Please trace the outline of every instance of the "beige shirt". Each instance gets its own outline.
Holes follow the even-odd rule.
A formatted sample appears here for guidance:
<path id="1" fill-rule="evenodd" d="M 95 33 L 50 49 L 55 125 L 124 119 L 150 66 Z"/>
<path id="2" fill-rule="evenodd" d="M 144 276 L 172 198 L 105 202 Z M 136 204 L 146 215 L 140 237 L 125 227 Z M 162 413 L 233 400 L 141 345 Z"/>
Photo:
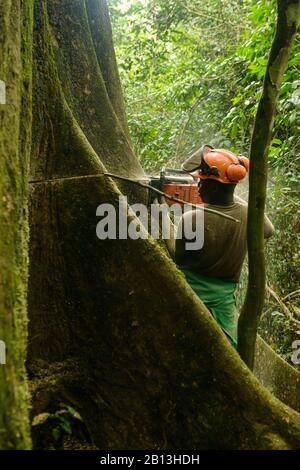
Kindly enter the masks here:
<path id="1" fill-rule="evenodd" d="M 176 262 L 183 267 L 188 268 L 207 276 L 219 278 L 229 281 L 238 282 L 247 250 L 246 234 L 247 216 L 247 204 L 238 198 L 238 201 L 229 206 L 208 205 L 207 207 L 229 215 L 241 221 L 238 223 L 209 212 L 204 212 L 204 243 L 203 248 L 197 251 L 186 250 L 186 240 L 184 238 L 180 239 L 176 239 L 175 256 Z M 183 215 L 179 223 L 184 225 L 189 217 L 195 231 L 195 210 L 191 210 Z M 271 237 L 275 229 L 269 219 L 265 216 L 265 238 Z M 180 233 L 181 227 L 178 228 Z"/>

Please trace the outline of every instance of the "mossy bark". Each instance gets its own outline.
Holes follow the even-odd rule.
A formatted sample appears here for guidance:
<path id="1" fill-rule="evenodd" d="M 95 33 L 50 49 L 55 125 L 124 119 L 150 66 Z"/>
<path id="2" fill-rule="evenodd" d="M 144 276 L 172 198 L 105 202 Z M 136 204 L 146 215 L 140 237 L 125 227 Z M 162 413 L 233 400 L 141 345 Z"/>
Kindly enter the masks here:
<path id="1" fill-rule="evenodd" d="M 0 79 L 6 83 L 6 104 L 0 105 L 0 161 L 1 165 L 0 178 L 0 339 L 6 343 L 6 364 L 0 366 L 0 449 L 30 449 L 28 410 L 28 394 L 25 368 L 27 329 L 26 305 L 27 272 L 28 256 L 27 252 L 28 232 L 27 199 L 28 168 L 31 134 L 31 49 L 33 17 L 33 1 L 19 1 L 3 0 L 0 7 Z"/>
<path id="2" fill-rule="evenodd" d="M 300 374 L 296 369 L 296 368 L 289 364 L 279 356 L 275 352 L 259 335 L 257 341 L 255 358 L 254 373 L 259 379 L 262 384 L 278 398 L 296 411 L 300 412 Z"/>
<path id="3" fill-rule="evenodd" d="M 97 45 L 90 31 L 97 26 L 91 24 L 90 8 L 95 8 L 94 17 L 109 18 L 100 11 L 106 7 L 103 1 L 42 1 L 36 3 L 35 28 L 34 136 L 31 171 L 31 180 L 62 178 L 59 182 L 30 184 L 30 221 L 29 346 L 28 363 L 33 395 L 33 416 L 55 409 L 62 402 L 72 405 L 82 416 L 92 441 L 99 449 L 294 449 L 300 446 L 300 420 L 298 414 L 278 401 L 262 387 L 229 344 L 210 314 L 186 283 L 183 276 L 158 243 L 153 240 L 98 240 L 96 236 L 96 208 L 103 202 L 117 206 L 120 189 L 129 196 L 129 202 L 146 200 L 147 194 L 135 185 L 119 186 L 106 176 L 80 180 L 81 175 L 101 173 L 106 170 L 133 177 L 143 177 L 143 172 L 131 149 L 121 104 L 112 99 L 112 83 L 118 73 L 107 68 L 99 57 L 99 43 L 102 32 L 97 32 Z M 112 47 L 104 63 L 115 64 Z M 121 96 L 121 91 L 115 90 L 113 96 Z M 68 181 L 65 176 L 79 176 Z M 129 212 L 128 221 L 135 220 Z"/>
<path id="4" fill-rule="evenodd" d="M 256 339 L 258 326 L 264 303 L 266 278 L 265 271 L 264 232 L 264 212 L 266 197 L 268 158 L 269 145 L 271 141 L 276 108 L 277 98 L 288 61 L 290 52 L 300 19 L 300 0 L 277 0 L 278 7 L 277 26 L 268 62 L 263 87 L 263 93 L 259 103 L 252 137 L 250 153 L 249 196 L 247 229 L 249 272 L 249 280 L 245 302 L 239 319 L 238 332 L 238 350 L 245 363 L 252 369 L 254 364 Z"/>

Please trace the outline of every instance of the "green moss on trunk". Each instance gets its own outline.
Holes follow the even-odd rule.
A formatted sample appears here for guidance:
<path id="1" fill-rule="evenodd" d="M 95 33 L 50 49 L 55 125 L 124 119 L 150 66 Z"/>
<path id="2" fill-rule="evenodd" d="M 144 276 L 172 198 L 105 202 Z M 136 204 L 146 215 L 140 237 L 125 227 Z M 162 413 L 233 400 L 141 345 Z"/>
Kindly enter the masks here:
<path id="1" fill-rule="evenodd" d="M 28 246 L 27 190 L 28 169 L 31 135 L 31 55 L 33 7 L 33 1 L 14 2 L 6 0 L 0 6 L 0 78 L 7 83 L 7 104 L 0 106 L 0 160 L 1 164 L 0 179 L 0 339 L 5 341 L 7 352 L 7 365 L 0 365 L 0 449 L 26 449 L 30 447 L 28 412 L 28 394 L 24 363 L 26 356 L 27 325 L 26 304 Z"/>

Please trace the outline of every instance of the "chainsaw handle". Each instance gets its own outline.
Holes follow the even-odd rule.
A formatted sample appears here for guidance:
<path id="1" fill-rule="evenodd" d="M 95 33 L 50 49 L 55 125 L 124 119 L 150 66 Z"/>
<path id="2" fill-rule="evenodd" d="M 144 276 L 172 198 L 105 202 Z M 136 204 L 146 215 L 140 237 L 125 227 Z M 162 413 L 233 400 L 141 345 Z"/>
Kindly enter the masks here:
<path id="1" fill-rule="evenodd" d="M 175 169 L 163 166 L 160 171 L 160 176 L 163 177 L 164 177 L 167 172 L 171 172 L 177 174 L 186 174 L 186 171 L 185 171 L 181 169 Z"/>
<path id="2" fill-rule="evenodd" d="M 182 169 L 176 169 L 165 167 L 163 166 L 160 171 L 160 180 L 162 181 L 168 179 L 168 178 L 166 175 L 167 171 L 168 172 L 180 175 L 185 175 L 185 178 L 188 174 L 194 181 L 197 181 L 197 177 L 196 177 L 193 175 Z M 169 177 L 170 182 L 172 178 L 173 177 Z"/>

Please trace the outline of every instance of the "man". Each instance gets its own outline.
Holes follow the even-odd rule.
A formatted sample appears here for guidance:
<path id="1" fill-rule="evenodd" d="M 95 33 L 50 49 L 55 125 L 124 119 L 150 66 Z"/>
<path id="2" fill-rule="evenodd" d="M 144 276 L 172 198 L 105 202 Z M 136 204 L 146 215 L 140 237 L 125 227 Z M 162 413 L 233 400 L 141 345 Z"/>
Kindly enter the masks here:
<path id="1" fill-rule="evenodd" d="M 233 221 L 205 211 L 204 218 L 204 244 L 202 249 L 197 251 L 186 251 L 186 239 L 177 237 L 175 244 L 175 260 L 185 274 L 187 281 L 208 308 L 234 347 L 237 347 L 237 325 L 238 317 L 235 299 L 235 292 L 247 250 L 246 235 L 247 211 L 247 203 L 234 195 L 236 185 L 244 180 L 249 167 L 249 161 L 246 157 L 238 156 L 227 150 L 214 149 L 206 144 L 181 165 L 184 170 L 200 178 L 199 193 L 202 200 L 207 207 L 231 216 L 240 222 Z M 178 233 L 184 234 L 184 224 L 191 223 L 194 231 L 196 227 L 196 211 L 192 210 L 185 213 L 179 222 Z M 273 234 L 274 228 L 269 219 L 265 216 L 265 238 L 269 238 Z"/>

